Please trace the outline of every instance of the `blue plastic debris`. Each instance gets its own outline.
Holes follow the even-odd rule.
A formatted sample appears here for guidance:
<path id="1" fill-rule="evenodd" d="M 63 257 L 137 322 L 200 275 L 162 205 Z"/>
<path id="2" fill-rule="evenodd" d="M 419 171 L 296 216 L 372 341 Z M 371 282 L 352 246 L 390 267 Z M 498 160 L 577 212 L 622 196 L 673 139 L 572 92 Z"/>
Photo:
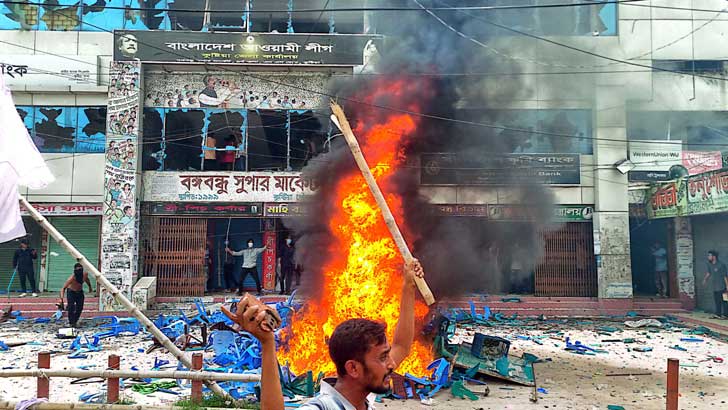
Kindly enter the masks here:
<path id="1" fill-rule="evenodd" d="M 9 349 L 9 348 L 4 342 L 0 341 L 0 351 L 8 351 Z"/>
<path id="2" fill-rule="evenodd" d="M 695 342 L 700 343 L 698 342 L 702 342 L 705 340 L 698 338 L 689 337 L 687 338 L 681 338 L 680 341 L 685 342 Z"/>

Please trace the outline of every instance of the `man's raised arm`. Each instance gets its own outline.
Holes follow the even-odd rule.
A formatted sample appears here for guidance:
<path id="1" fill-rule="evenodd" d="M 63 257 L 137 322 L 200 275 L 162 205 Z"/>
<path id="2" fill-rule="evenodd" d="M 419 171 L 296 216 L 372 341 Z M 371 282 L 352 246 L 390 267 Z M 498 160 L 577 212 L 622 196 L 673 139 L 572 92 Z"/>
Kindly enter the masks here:
<path id="1" fill-rule="evenodd" d="M 391 353 L 391 356 L 397 366 L 408 356 L 414 339 L 415 331 L 415 318 L 414 311 L 416 286 L 415 281 L 415 277 L 424 277 L 424 273 L 419 261 L 415 260 L 404 265 L 404 280 L 400 308 L 400 316 L 394 334 Z"/>

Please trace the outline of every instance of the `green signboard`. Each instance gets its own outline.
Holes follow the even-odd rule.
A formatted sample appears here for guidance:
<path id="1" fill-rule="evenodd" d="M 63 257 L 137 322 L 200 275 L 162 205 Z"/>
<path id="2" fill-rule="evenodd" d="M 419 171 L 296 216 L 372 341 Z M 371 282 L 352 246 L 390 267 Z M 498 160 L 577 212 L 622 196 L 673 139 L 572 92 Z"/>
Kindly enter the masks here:
<path id="1" fill-rule="evenodd" d="M 728 170 L 720 170 L 697 175 L 690 177 L 687 183 L 687 215 L 694 215 L 721 212 L 728 211 Z"/>
<path id="2" fill-rule="evenodd" d="M 659 218 L 676 217 L 684 214 L 687 207 L 686 197 L 685 182 L 684 178 L 676 181 L 654 185 L 651 187 L 647 196 L 647 201 L 645 205 L 648 218 L 652 219 Z"/>

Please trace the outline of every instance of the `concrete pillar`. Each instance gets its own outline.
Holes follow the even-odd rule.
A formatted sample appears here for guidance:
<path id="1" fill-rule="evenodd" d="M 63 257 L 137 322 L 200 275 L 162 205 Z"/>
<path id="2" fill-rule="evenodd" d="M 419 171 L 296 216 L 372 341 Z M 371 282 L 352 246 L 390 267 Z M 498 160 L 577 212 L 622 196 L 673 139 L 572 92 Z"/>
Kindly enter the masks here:
<path id="1" fill-rule="evenodd" d="M 140 89 L 142 82 L 141 64 L 137 62 L 112 62 L 109 76 L 110 82 L 107 115 L 106 159 L 104 173 L 104 195 L 101 240 L 102 249 L 101 258 L 101 272 L 110 281 L 128 298 L 131 299 L 133 280 L 137 273 L 138 212 L 139 208 L 138 194 L 141 186 L 139 153 L 140 134 L 142 115 L 142 96 Z M 100 311 L 118 311 L 123 309 L 106 289 L 100 286 L 99 297 Z"/>
<path id="2" fill-rule="evenodd" d="M 594 249 L 597 261 L 598 283 L 598 298 L 633 298 L 630 250 L 629 211 L 628 202 L 628 182 L 626 174 L 621 174 L 612 164 L 627 158 L 628 152 L 626 129 L 626 113 L 623 87 L 612 85 L 597 86 L 595 98 L 594 147 L 594 166 L 595 210 L 593 219 L 594 235 Z"/>

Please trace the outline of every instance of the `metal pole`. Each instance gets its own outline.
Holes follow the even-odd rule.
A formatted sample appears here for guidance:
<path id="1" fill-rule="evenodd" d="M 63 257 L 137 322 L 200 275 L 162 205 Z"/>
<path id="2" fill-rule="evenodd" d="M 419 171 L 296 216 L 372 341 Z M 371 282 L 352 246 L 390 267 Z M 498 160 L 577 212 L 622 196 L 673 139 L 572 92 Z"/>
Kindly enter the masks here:
<path id="1" fill-rule="evenodd" d="M 45 375 L 39 375 L 37 378 L 37 398 L 43 398 L 48 399 L 49 397 L 50 379 Z M 51 356 L 50 352 L 38 352 L 38 370 L 43 369 L 49 369 L 50 367 Z"/>
<path id="2" fill-rule="evenodd" d="M 668 359 L 667 380 L 667 389 L 666 410 L 678 410 L 679 384 L 679 359 Z"/>
<path id="3" fill-rule="evenodd" d="M 118 377 L 107 378 L 107 403 L 113 404 L 119 401 L 120 386 Z M 108 356 L 108 368 L 114 370 L 118 370 L 120 366 L 120 356 L 112 354 Z"/>
<path id="4" fill-rule="evenodd" d="M 23 378 L 27 377 L 48 378 L 52 377 L 56 378 L 60 377 L 65 378 L 80 378 L 95 377 L 108 379 L 109 378 L 142 379 L 146 378 L 159 379 L 210 380 L 226 381 L 249 382 L 256 382 L 260 381 L 260 375 L 254 374 L 227 373 L 203 371 L 190 371 L 170 370 L 159 371 L 147 370 L 143 371 L 131 370 L 93 369 L 89 370 L 75 369 L 50 369 L 43 368 L 39 369 L 10 369 L 0 370 L 0 379 L 5 378 Z"/>
<path id="5" fill-rule="evenodd" d="M 20 201 L 36 222 L 52 236 L 58 243 L 62 247 L 70 253 L 95 278 L 96 282 L 107 289 L 113 296 L 115 300 L 126 308 L 175 358 L 188 368 L 192 368 L 192 362 L 173 342 L 122 293 L 80 252 L 22 196 L 19 197 Z M 205 383 L 214 393 L 223 397 L 229 397 L 229 395 L 213 381 L 206 381 Z"/>

